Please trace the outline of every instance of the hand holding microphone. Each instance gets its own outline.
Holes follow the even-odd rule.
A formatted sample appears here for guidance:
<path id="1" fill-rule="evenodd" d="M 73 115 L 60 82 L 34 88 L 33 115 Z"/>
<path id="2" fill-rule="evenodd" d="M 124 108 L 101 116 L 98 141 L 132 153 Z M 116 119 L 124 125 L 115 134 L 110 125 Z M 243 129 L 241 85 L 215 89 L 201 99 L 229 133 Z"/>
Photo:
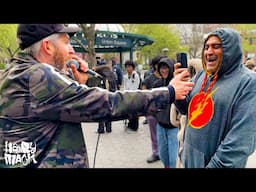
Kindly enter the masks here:
<path id="1" fill-rule="evenodd" d="M 76 68 L 79 72 L 84 72 L 80 69 L 80 65 L 78 61 L 74 59 L 70 59 L 72 60 L 69 60 L 66 64 L 69 68 L 71 64 L 74 64 Z M 85 72 L 95 77 L 103 79 L 103 77 L 101 75 L 90 69 L 87 70 L 89 71 Z"/>

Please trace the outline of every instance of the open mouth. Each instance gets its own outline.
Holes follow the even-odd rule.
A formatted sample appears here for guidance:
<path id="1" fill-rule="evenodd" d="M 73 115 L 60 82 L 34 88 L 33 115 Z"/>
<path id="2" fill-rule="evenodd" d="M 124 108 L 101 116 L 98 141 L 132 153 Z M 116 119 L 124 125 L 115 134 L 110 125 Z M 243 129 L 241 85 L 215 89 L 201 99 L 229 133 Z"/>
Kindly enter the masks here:
<path id="1" fill-rule="evenodd" d="M 207 58 L 207 65 L 211 65 L 215 64 L 216 60 L 217 62 L 217 57 L 215 56 L 211 56 Z"/>

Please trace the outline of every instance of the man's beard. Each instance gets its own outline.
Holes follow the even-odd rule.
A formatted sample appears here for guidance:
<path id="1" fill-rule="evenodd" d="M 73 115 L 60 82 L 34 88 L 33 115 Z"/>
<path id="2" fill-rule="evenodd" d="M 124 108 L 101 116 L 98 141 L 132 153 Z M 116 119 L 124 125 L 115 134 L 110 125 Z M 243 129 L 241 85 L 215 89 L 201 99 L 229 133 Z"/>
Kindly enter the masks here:
<path id="1" fill-rule="evenodd" d="M 63 70 L 64 68 L 64 66 L 65 62 L 63 57 L 57 54 L 56 53 L 53 59 L 54 59 L 54 64 L 53 62 L 54 67 L 55 67 L 60 70 Z"/>

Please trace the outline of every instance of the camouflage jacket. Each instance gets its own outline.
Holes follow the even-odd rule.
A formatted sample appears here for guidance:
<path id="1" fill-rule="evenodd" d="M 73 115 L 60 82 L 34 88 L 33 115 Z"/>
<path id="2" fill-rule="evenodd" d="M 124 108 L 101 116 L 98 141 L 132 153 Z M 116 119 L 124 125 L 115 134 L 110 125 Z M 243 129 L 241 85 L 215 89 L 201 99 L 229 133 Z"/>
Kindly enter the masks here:
<path id="1" fill-rule="evenodd" d="M 145 115 L 148 113 L 154 113 L 163 108 L 170 103 L 170 95 L 167 88 L 161 88 L 151 91 L 127 91 L 123 92 L 117 91 L 113 93 L 100 88 L 89 88 L 85 85 L 80 84 L 67 75 L 50 65 L 36 62 L 31 56 L 24 56 L 13 59 L 11 66 L 5 71 L 0 79 L 0 167 L 26 167 L 49 168 L 55 167 L 72 168 L 87 168 L 89 165 L 86 148 L 81 126 L 81 122 L 96 122 L 103 119 L 120 120 L 128 117 L 132 114 Z"/>

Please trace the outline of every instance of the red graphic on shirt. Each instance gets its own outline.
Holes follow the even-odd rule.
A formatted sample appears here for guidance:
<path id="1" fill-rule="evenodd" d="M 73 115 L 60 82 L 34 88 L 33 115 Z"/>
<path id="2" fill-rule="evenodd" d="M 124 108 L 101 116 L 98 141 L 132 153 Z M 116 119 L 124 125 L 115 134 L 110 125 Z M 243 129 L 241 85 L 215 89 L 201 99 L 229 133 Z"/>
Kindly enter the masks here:
<path id="1" fill-rule="evenodd" d="M 192 126 L 194 128 L 199 129 L 206 125 L 211 119 L 213 115 L 214 111 L 214 107 L 213 103 L 212 94 L 218 89 L 216 89 L 209 93 L 201 92 L 193 96 L 193 97 L 190 102 L 188 110 L 188 125 Z"/>

